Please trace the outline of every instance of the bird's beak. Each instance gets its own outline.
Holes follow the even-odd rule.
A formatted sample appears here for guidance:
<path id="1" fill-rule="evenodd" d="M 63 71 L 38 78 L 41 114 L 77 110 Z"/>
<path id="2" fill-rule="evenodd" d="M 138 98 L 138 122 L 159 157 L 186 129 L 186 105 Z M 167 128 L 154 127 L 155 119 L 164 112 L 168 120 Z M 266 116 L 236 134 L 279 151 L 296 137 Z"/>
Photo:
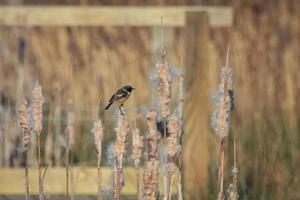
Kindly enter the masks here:
<path id="1" fill-rule="evenodd" d="M 132 88 L 132 90 L 135 90 L 135 88 Z"/>

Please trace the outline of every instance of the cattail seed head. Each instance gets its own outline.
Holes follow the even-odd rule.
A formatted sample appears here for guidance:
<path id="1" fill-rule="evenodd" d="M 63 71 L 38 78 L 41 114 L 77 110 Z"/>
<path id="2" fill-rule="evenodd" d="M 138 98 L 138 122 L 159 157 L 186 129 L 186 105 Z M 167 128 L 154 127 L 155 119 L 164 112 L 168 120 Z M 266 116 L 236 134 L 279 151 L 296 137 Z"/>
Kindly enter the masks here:
<path id="1" fill-rule="evenodd" d="M 139 166 L 140 160 L 142 155 L 143 143 L 143 136 L 140 135 L 140 130 L 137 128 L 135 128 L 132 135 L 133 147 L 133 154 L 134 164 L 136 168 Z"/>
<path id="2" fill-rule="evenodd" d="M 36 81 L 32 93 L 32 109 L 33 131 L 34 129 L 35 133 L 40 134 L 42 130 L 42 121 L 43 119 L 42 108 L 44 101 L 44 99 L 42 93 L 42 87 L 40 86 L 38 81 Z"/>
<path id="3" fill-rule="evenodd" d="M 170 84 L 171 78 L 168 64 L 165 57 L 166 55 L 166 50 L 163 46 L 161 53 L 161 59 L 157 65 L 156 68 L 157 66 L 158 72 L 157 70 L 159 81 L 159 97 L 162 115 L 165 118 L 170 114 L 169 105 L 171 94 Z"/>
<path id="4" fill-rule="evenodd" d="M 22 103 L 19 109 L 19 117 L 20 115 L 19 123 L 22 129 L 23 133 L 23 144 L 24 146 L 28 146 L 30 141 L 30 128 L 31 130 L 29 119 L 29 113 L 26 100 L 24 103 Z"/>
<path id="5" fill-rule="evenodd" d="M 230 125 L 230 116 L 232 108 L 232 95 L 230 95 L 230 91 L 233 91 L 233 73 L 231 68 L 227 65 L 221 69 L 221 82 L 217 91 L 213 97 L 214 100 L 216 104 L 216 108 L 213 114 L 212 119 L 212 126 L 216 134 L 221 138 L 223 138 L 227 136 L 229 131 Z"/>
<path id="6" fill-rule="evenodd" d="M 122 115 L 120 112 L 118 119 L 117 126 L 115 129 L 115 130 L 117 134 L 116 143 L 114 149 L 114 155 L 115 157 L 123 155 L 125 152 L 125 148 L 127 144 L 128 140 L 129 129 L 129 125 L 126 113 L 125 113 L 125 109 L 122 111 L 124 112 Z"/>
<path id="7" fill-rule="evenodd" d="M 167 148 L 168 160 L 174 158 L 176 154 L 178 151 L 179 147 L 180 147 L 178 142 L 179 140 L 179 134 L 180 130 L 177 117 L 174 114 L 171 118 L 169 123 L 168 124 L 168 129 L 170 133 L 169 137 L 167 139 Z"/>
<path id="8" fill-rule="evenodd" d="M 67 125 L 66 132 L 67 136 L 66 143 L 67 148 L 70 150 L 74 147 L 75 143 L 75 130 L 74 128 L 75 116 L 74 112 L 69 112 L 67 116 Z"/>
<path id="9" fill-rule="evenodd" d="M 94 137 L 95 143 L 95 147 L 98 160 L 101 159 L 101 155 L 100 154 L 102 146 L 103 134 L 104 134 L 103 129 L 103 125 L 101 120 L 99 118 L 96 122 L 95 120 L 92 131 Z"/>
<path id="10" fill-rule="evenodd" d="M 157 133 L 156 121 L 156 117 L 157 115 L 155 111 L 151 111 L 146 116 L 147 120 L 147 124 L 149 132 L 147 136 L 147 140 L 146 147 L 147 150 L 146 155 L 147 159 L 146 160 L 144 173 L 143 177 L 144 189 L 144 199 L 151 200 L 152 200 L 156 199 L 158 191 L 157 192 L 158 182 L 158 170 L 159 166 L 158 153 L 158 141 L 159 137 Z"/>

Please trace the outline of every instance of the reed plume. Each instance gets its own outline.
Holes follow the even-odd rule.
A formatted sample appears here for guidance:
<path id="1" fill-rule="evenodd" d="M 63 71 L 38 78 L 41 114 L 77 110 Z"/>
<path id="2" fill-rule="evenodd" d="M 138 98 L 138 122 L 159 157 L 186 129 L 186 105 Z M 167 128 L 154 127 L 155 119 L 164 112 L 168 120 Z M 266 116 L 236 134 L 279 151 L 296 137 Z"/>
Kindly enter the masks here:
<path id="1" fill-rule="evenodd" d="M 101 184 L 101 172 L 100 167 L 101 161 L 102 145 L 102 141 L 104 136 L 103 127 L 102 121 L 99 119 L 97 119 L 94 123 L 92 131 L 94 137 L 95 145 L 95 149 L 97 157 L 97 165 L 98 183 L 98 191 L 97 196 L 98 200 L 100 200 L 102 199 Z"/>
<path id="2" fill-rule="evenodd" d="M 67 119 L 67 127 L 65 131 L 66 137 L 65 139 L 66 143 L 66 156 L 65 160 L 66 174 L 66 193 L 67 199 L 70 199 L 69 190 L 69 185 L 70 177 L 69 179 L 70 165 L 70 152 L 75 143 L 74 123 L 74 117 L 75 117 L 73 112 L 68 112 Z"/>
<path id="3" fill-rule="evenodd" d="M 25 153 L 24 151 L 25 157 L 25 186 L 26 194 L 25 199 L 28 200 L 29 198 L 29 187 L 28 168 L 28 161 L 27 150 L 29 146 L 30 140 L 30 129 L 31 131 L 30 122 L 30 117 L 27 105 L 27 101 L 24 101 L 23 105 L 22 103 L 19 110 L 19 114 L 20 120 L 19 118 L 19 123 L 22 129 L 23 135 L 23 145 L 25 148 Z"/>
<path id="4" fill-rule="evenodd" d="M 217 91 L 215 95 L 214 94 L 214 99 L 216 103 L 216 108 L 212 118 L 212 126 L 215 132 L 219 137 L 220 141 L 219 164 L 219 189 L 218 200 L 222 200 L 225 198 L 223 190 L 224 174 L 224 169 L 225 147 L 225 137 L 229 134 L 230 120 L 230 115 L 233 108 L 233 77 L 232 79 L 233 74 L 232 70 L 229 66 L 229 49 L 228 47 L 226 59 L 226 64 L 221 70 L 221 82 Z"/>
<path id="5" fill-rule="evenodd" d="M 43 188 L 43 183 L 41 171 L 41 155 L 40 140 L 40 136 L 42 129 L 42 122 L 43 118 L 42 109 L 44 101 L 44 99 L 42 93 L 42 88 L 39 84 L 37 80 L 32 91 L 32 113 L 33 125 L 33 129 L 36 135 L 37 144 L 38 160 L 38 172 L 39 192 L 39 199 L 42 200 L 44 199 Z"/>
<path id="6" fill-rule="evenodd" d="M 117 133 L 115 146 L 114 147 L 114 156 L 115 162 L 113 172 L 113 179 L 114 195 L 114 199 L 118 200 L 120 199 L 121 187 L 121 178 L 123 174 L 123 167 L 124 163 L 125 149 L 127 145 L 128 142 L 129 126 L 127 114 L 124 106 L 121 105 L 119 114 L 118 119 L 117 126 L 115 129 L 116 133 Z"/>
<path id="7" fill-rule="evenodd" d="M 154 111 L 150 111 L 147 115 L 147 124 L 149 132 L 148 133 L 146 140 L 146 160 L 143 178 L 144 190 L 143 199 L 146 200 L 156 200 L 158 195 L 158 170 L 159 166 L 158 153 L 158 143 L 159 135 L 157 134 L 156 119 L 157 113 Z"/>
<path id="8" fill-rule="evenodd" d="M 137 199 L 141 198 L 140 197 L 140 174 L 140 160 L 142 155 L 143 145 L 143 136 L 140 135 L 140 130 L 137 128 L 136 127 L 133 131 L 132 137 L 133 145 L 133 154 L 132 156 L 134 161 L 134 165 L 136 170 L 137 188 Z"/>

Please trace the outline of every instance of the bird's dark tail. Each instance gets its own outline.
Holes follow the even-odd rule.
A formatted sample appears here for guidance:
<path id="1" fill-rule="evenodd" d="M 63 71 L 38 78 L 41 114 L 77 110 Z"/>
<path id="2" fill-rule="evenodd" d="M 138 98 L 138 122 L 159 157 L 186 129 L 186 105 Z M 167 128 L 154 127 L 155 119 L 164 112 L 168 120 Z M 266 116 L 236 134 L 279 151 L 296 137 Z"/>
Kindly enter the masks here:
<path id="1" fill-rule="evenodd" d="M 105 108 L 105 110 L 108 110 L 110 106 L 111 106 L 113 102 L 109 102 L 109 103 Z"/>

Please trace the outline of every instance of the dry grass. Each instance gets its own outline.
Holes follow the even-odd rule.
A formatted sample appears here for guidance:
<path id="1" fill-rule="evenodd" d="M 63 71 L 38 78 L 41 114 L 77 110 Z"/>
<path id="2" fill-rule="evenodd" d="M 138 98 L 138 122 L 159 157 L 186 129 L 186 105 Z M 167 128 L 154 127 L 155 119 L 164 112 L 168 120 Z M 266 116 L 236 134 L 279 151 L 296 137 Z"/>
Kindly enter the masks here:
<path id="1" fill-rule="evenodd" d="M 156 121 L 157 113 L 154 111 L 150 111 L 147 115 L 148 136 L 147 134 L 146 139 L 146 158 L 144 170 L 143 181 L 144 188 L 143 191 L 143 199 L 148 200 L 153 200 L 157 198 L 158 194 L 158 171 L 159 167 L 158 152 L 158 141 L 159 137 L 157 132 Z"/>
<path id="2" fill-rule="evenodd" d="M 24 154 L 25 160 L 25 186 L 26 194 L 25 199 L 28 200 L 29 198 L 29 187 L 28 168 L 28 160 L 27 149 L 29 148 L 30 138 L 30 132 L 31 128 L 30 123 L 30 117 L 27 103 L 26 101 L 22 104 L 21 105 L 19 110 L 19 114 L 20 118 L 19 123 L 22 129 L 23 133 L 23 143 L 25 150 Z"/>
<path id="3" fill-rule="evenodd" d="M 135 171 L 136 169 L 137 191 L 137 199 L 139 199 L 141 198 L 140 185 L 140 164 L 142 156 L 144 144 L 143 145 L 144 137 L 140 135 L 140 130 L 137 128 L 135 128 L 132 133 L 132 141 L 133 149 L 132 156 L 134 161 Z"/>
<path id="4" fill-rule="evenodd" d="M 231 116 L 231 112 L 233 108 L 233 74 L 232 70 L 229 66 L 229 46 L 227 50 L 226 62 L 225 66 L 221 68 L 220 83 L 218 90 L 214 93 L 213 100 L 215 101 L 216 107 L 215 111 L 212 117 L 212 126 L 216 134 L 219 138 L 220 143 L 219 158 L 219 173 L 218 177 L 219 183 L 219 189 L 218 200 L 225 200 L 224 187 L 224 174 L 225 152 L 225 138 L 228 136 L 229 132 Z"/>
<path id="5" fill-rule="evenodd" d="M 67 126 L 65 132 L 65 144 L 66 154 L 65 158 L 66 176 L 66 195 L 68 200 L 70 199 L 70 191 L 69 193 L 70 187 L 70 176 L 69 178 L 70 170 L 70 155 L 71 151 L 75 144 L 74 131 L 74 123 L 75 117 L 73 112 L 69 112 L 67 116 Z"/>
<path id="6" fill-rule="evenodd" d="M 98 200 L 102 200 L 101 183 L 101 173 L 100 166 L 101 162 L 102 148 L 102 141 L 104 136 L 103 127 L 102 121 L 99 119 L 95 121 L 94 124 L 92 131 L 94 137 L 95 143 L 95 147 L 97 158 L 97 165 L 98 183 L 98 195 L 97 193 Z"/>
<path id="7" fill-rule="evenodd" d="M 31 116 L 33 123 L 33 130 L 36 135 L 37 146 L 38 158 L 38 169 L 39 195 L 39 199 L 42 200 L 44 199 L 43 178 L 42 179 L 41 164 L 42 166 L 41 159 L 41 154 L 40 135 L 42 130 L 43 122 L 43 105 L 44 101 L 42 93 L 42 88 L 39 84 L 37 80 L 36 82 L 32 92 L 32 116 Z"/>
<path id="8" fill-rule="evenodd" d="M 115 129 L 116 133 L 116 142 L 114 148 L 113 155 L 114 153 L 114 160 L 115 162 L 113 168 L 113 183 L 114 195 L 114 199 L 119 200 L 120 198 L 121 190 L 123 186 L 122 184 L 123 170 L 125 159 L 125 154 L 128 141 L 129 130 L 129 126 L 127 114 L 124 106 L 120 106 L 120 111 L 118 115 L 118 120 L 117 125 Z"/>

